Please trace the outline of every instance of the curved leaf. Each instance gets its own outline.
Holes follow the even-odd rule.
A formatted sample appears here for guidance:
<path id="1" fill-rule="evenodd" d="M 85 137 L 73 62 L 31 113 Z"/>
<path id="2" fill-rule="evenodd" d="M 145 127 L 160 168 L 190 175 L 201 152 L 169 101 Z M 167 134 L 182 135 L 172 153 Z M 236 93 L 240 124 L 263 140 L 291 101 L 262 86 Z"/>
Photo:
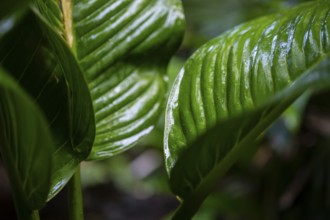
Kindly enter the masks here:
<path id="1" fill-rule="evenodd" d="M 96 123 L 96 139 L 89 159 L 99 159 L 111 156 L 127 149 L 152 130 L 161 112 L 166 88 L 165 77 L 166 68 L 168 61 L 180 42 L 183 29 L 183 15 L 180 0 L 161 0 L 157 1 L 139 0 L 130 0 L 122 1 L 116 0 L 108 1 L 98 0 L 89 2 L 75 0 L 72 5 L 73 21 L 72 26 L 74 30 L 69 31 L 68 36 L 72 35 L 72 43 L 89 84 L 94 104 Z"/>
<path id="2" fill-rule="evenodd" d="M 179 45 L 183 32 L 183 14 L 180 0 L 161 0 L 157 1 L 139 0 L 114 0 L 106 1 L 102 0 L 88 1 L 75 0 L 67 1 L 61 0 L 62 16 L 56 16 L 58 21 L 62 17 L 65 31 L 58 29 L 59 33 L 64 35 L 73 51 L 77 55 L 88 82 L 94 104 L 96 123 L 96 136 L 94 146 L 88 159 L 102 159 L 119 153 L 127 149 L 152 130 L 159 116 L 164 104 L 164 94 L 166 90 L 166 67 L 169 59 Z M 41 12 L 50 23 L 54 23 L 54 15 L 61 13 L 57 7 L 51 7 L 56 1 L 35 0 Z"/>
<path id="3" fill-rule="evenodd" d="M 71 177 L 80 161 L 86 158 L 90 151 L 93 141 L 95 126 L 93 109 L 88 88 L 77 62 L 64 41 L 36 14 L 30 11 L 24 19 L 15 29 L 5 36 L 0 45 L 0 59 L 2 64 L 37 103 L 44 113 L 50 128 L 52 132 L 52 136 L 55 143 L 55 149 L 52 154 L 53 165 L 52 176 L 52 186 L 50 197 L 60 190 Z"/>
<path id="4" fill-rule="evenodd" d="M 244 148 L 256 141 L 258 137 L 290 104 L 297 97 L 309 88 L 319 88 L 330 84 L 330 61 L 329 57 L 330 47 L 330 5 L 325 0 L 301 5 L 290 10 L 255 20 L 237 27 L 227 32 L 203 46 L 189 59 L 177 78 L 168 102 L 166 117 L 165 138 L 164 138 L 166 162 L 172 190 L 185 201 L 190 200 L 192 206 L 198 207 L 217 180 L 244 152 Z"/>
<path id="5" fill-rule="evenodd" d="M 14 80 L 0 68 L 0 152 L 6 168 L 11 185 L 15 200 L 20 212 L 32 212 L 33 209 L 40 209 L 45 203 L 50 189 L 51 165 L 51 154 L 54 150 L 51 134 L 42 112 L 35 104 L 34 100 L 16 84 Z M 20 216 L 24 213 L 18 213 Z"/>

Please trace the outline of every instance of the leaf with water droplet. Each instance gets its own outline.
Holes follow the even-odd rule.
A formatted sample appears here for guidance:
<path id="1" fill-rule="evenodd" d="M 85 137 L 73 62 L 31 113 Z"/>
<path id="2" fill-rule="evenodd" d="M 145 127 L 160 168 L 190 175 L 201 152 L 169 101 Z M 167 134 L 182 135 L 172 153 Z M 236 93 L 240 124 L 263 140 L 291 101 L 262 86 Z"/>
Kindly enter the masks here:
<path id="1" fill-rule="evenodd" d="M 329 34 L 330 26 L 329 5 L 327 1 L 322 1 L 303 4 L 290 10 L 264 17 L 238 26 L 202 46 L 187 62 L 177 78 L 169 99 L 167 108 L 164 144 L 165 148 L 166 164 L 170 177 L 170 184 L 173 191 L 183 199 L 187 213 L 191 204 L 190 212 L 194 212 L 210 191 L 220 176 L 224 174 L 229 168 L 262 133 L 296 98 L 308 89 L 318 89 L 330 86 L 330 41 Z"/>

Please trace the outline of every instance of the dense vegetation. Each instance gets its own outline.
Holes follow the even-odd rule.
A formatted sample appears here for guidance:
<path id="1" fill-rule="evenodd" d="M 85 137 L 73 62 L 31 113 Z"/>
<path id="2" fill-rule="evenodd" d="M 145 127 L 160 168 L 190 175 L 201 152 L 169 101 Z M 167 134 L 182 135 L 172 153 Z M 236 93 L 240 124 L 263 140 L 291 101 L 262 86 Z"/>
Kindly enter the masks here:
<path id="1" fill-rule="evenodd" d="M 256 10 L 257 0 L 242 6 L 238 22 L 250 20 L 225 32 L 203 45 L 187 60 L 179 73 L 171 71 L 168 79 L 166 72 L 167 65 L 182 40 L 184 24 L 182 4 L 179 0 L 95 1 L 5 1 L 1 2 L 0 25 L 0 152 L 11 186 L 18 217 L 22 219 L 38 219 L 38 211 L 67 185 L 68 189 L 70 219 L 83 219 L 80 173 L 81 161 L 111 158 L 129 149 L 156 128 L 153 134 L 157 144 L 162 136 L 157 136 L 157 130 L 161 131 L 164 125 L 164 148 L 166 167 L 172 192 L 180 198 L 181 204 L 172 219 L 191 219 L 209 195 L 219 185 L 218 196 L 210 196 L 205 205 L 212 204 L 219 210 L 217 215 L 242 217 L 253 219 L 292 219 L 317 215 L 326 220 L 329 199 L 328 156 L 326 128 L 319 128 L 321 135 L 305 148 L 306 143 L 298 136 L 304 129 L 303 111 L 308 116 L 309 105 L 321 114 L 328 114 L 326 101 L 330 80 L 329 74 L 330 26 L 330 4 L 328 0 L 314 1 L 291 7 L 289 1 L 275 1 L 265 2 Z M 188 32 L 179 53 L 185 55 L 209 38 L 220 33 L 237 21 L 235 16 L 230 17 L 230 21 L 214 28 L 224 17 L 208 15 L 212 10 L 190 21 L 189 8 L 198 8 L 200 1 L 183 1 L 183 7 L 187 9 Z M 221 2 L 223 8 L 230 7 L 240 1 L 210 1 L 210 7 Z M 165 108 L 166 90 L 170 90 L 164 119 L 157 122 Z M 237 184 L 234 194 L 229 186 Z M 314 124 L 323 120 L 313 118 Z M 208 219 L 216 212 L 208 212 Z M 245 12 L 253 8 L 252 13 Z M 252 20 L 260 15 L 266 15 Z"/>

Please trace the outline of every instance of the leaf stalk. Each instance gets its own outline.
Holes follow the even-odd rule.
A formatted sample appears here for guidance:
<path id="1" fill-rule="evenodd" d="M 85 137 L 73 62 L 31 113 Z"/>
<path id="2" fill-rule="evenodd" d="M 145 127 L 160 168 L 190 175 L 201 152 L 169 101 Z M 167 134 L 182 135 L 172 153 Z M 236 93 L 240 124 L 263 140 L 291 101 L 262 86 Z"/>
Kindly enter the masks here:
<path id="1" fill-rule="evenodd" d="M 80 166 L 78 166 L 78 169 L 68 183 L 68 198 L 69 216 L 69 220 L 82 220 L 84 219 L 83 206 L 82 192 L 81 181 L 80 170 Z"/>

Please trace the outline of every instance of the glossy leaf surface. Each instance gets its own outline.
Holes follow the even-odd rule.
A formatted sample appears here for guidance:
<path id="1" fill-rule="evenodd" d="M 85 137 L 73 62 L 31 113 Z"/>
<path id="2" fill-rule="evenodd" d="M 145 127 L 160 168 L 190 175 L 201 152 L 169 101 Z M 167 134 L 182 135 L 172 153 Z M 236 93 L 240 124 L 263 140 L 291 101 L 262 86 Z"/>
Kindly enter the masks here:
<path id="1" fill-rule="evenodd" d="M 157 1 L 141 0 L 130 0 L 120 1 L 116 0 L 106 1 L 101 0 L 91 1 L 83 1 L 75 0 L 72 5 L 73 21 L 72 25 L 73 29 L 68 39 L 72 33 L 72 43 L 89 84 L 94 105 L 96 124 L 96 139 L 89 159 L 99 159 L 108 157 L 126 150 L 151 131 L 159 116 L 162 109 L 166 90 L 165 75 L 168 61 L 180 42 L 183 30 L 183 14 L 180 1 L 176 0 L 161 0 Z"/>
<path id="2" fill-rule="evenodd" d="M 21 207 L 26 207 L 26 209 L 38 209 L 42 207 L 46 201 L 50 189 L 51 167 L 51 154 L 54 150 L 52 139 L 48 126 L 42 112 L 27 93 L 21 89 L 9 75 L 5 73 L 3 69 L 0 70 L 0 152 L 5 165 L 15 199 L 15 202 L 19 203 Z"/>
<path id="3" fill-rule="evenodd" d="M 88 159 L 99 159 L 106 158 L 119 153 L 127 149 L 152 130 L 164 105 L 164 95 L 166 91 L 166 68 L 168 61 L 178 46 L 182 37 L 184 23 L 181 2 L 177 0 L 161 0 L 157 1 L 137 0 L 114 0 L 106 1 L 102 0 L 88 1 L 77 0 L 69 1 L 61 1 L 62 11 L 52 6 L 56 1 L 35 0 L 41 13 L 50 23 L 62 19 L 64 27 L 64 33 L 60 28 L 56 29 L 66 39 L 72 50 L 77 56 L 88 82 L 94 105 L 96 125 L 96 136 L 94 146 Z M 50 11 L 50 18 L 46 11 Z M 61 13 L 61 16 L 53 16 Z M 45 6 L 47 10 L 42 10 Z"/>
<path id="4" fill-rule="evenodd" d="M 86 158 L 90 151 L 93 142 L 94 132 L 94 122 L 93 109 L 87 85 L 84 79 L 78 64 L 68 47 L 61 37 L 40 18 L 41 17 L 31 10 L 17 27 L 3 38 L 0 45 L 0 59 L 4 68 L 10 72 L 12 76 L 29 94 L 35 101 L 42 110 L 46 117 L 48 125 L 51 131 L 53 140 L 55 144 L 55 148 L 52 154 L 53 165 L 52 174 L 52 186 L 50 197 L 64 186 L 75 170 L 80 161 Z"/>
<path id="5" fill-rule="evenodd" d="M 165 138 L 164 138 L 166 162 L 172 190 L 184 200 L 202 200 L 195 203 L 200 203 L 205 197 L 220 176 L 244 153 L 244 149 L 255 142 L 258 137 L 292 102 L 296 98 L 309 88 L 318 89 L 330 85 L 330 61 L 329 57 L 330 47 L 330 5 L 328 1 L 321 1 L 301 5 L 290 10 L 255 20 L 232 29 L 206 44 L 201 48 L 189 59 L 177 78 L 168 102 L 166 117 Z"/>

